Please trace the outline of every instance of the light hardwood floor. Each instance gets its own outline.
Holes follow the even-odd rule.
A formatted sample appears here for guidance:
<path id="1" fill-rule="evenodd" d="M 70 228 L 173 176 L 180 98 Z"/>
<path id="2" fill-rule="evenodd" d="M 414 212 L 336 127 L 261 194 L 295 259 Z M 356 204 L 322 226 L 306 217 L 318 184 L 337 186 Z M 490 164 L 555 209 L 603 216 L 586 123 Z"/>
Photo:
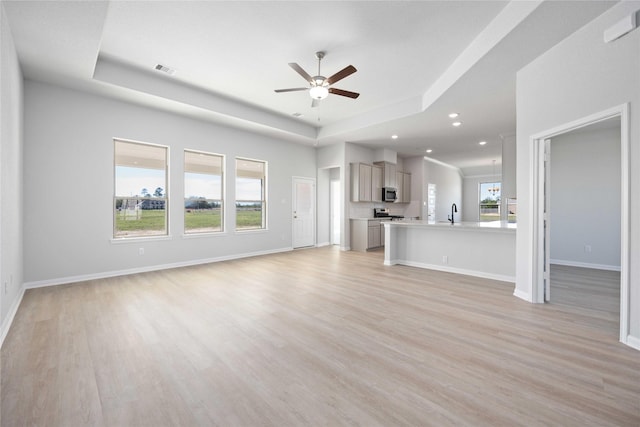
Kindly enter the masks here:
<path id="1" fill-rule="evenodd" d="M 640 353 L 619 343 L 617 318 L 559 303 L 533 305 L 513 297 L 513 284 L 401 266 L 383 267 L 383 253 L 343 252 L 327 247 L 27 291 L 2 349 L 1 426 L 37 425 L 42 426 L 326 426 L 357 425 L 586 426 L 640 426 Z"/>

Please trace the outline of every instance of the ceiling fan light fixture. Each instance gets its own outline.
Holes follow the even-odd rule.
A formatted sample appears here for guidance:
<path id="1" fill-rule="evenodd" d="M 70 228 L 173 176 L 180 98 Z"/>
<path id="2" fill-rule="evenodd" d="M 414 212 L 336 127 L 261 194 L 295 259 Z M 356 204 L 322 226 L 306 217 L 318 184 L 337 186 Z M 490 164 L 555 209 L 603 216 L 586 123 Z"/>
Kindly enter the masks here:
<path id="1" fill-rule="evenodd" d="M 329 93 L 329 91 L 327 87 L 323 86 L 314 86 L 310 88 L 309 93 L 311 97 L 311 98 L 321 100 L 327 97 Z"/>

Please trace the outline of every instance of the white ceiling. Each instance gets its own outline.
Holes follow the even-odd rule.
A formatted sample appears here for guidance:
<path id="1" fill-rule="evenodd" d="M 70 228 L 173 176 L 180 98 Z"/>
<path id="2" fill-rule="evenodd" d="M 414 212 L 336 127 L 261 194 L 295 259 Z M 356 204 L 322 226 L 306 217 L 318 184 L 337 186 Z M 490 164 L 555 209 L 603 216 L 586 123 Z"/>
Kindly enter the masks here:
<path id="1" fill-rule="evenodd" d="M 434 149 L 429 156 L 461 168 L 466 175 L 490 172 L 494 158 L 500 163 L 502 137 L 515 134 L 515 77 L 519 69 L 616 3 L 609 1 L 334 1 L 143 1 L 3 1 L 25 77 L 47 81 L 247 129 L 305 144 L 322 145 L 343 141 L 395 150 L 402 157 L 424 155 L 427 148 Z M 321 74 L 328 76 L 351 64 L 359 71 L 336 83 L 334 87 L 361 93 L 357 100 L 331 95 L 312 110 L 307 92 L 275 93 L 274 89 L 305 86 L 305 81 L 286 64 L 296 62 L 312 76 L 317 73 L 316 51 L 326 51 Z M 153 70 L 157 63 L 176 69 L 174 77 Z M 447 113 L 458 112 L 463 125 L 454 129 Z M 488 142 L 483 148 L 477 144 L 481 139 Z"/>

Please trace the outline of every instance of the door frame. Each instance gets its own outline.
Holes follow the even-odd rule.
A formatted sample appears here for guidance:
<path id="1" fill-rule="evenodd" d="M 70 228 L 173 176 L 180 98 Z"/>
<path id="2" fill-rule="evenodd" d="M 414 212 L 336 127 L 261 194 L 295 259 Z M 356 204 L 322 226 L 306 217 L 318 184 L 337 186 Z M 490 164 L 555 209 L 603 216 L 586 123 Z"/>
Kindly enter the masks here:
<path id="1" fill-rule="evenodd" d="M 544 226 L 545 214 L 544 210 L 545 202 L 545 140 L 608 119 L 620 117 L 621 141 L 621 204 L 620 209 L 621 223 L 620 243 L 621 247 L 620 304 L 620 342 L 629 345 L 629 265 L 630 243 L 629 233 L 630 229 L 630 162 L 629 153 L 630 149 L 629 104 L 626 103 L 558 126 L 531 136 L 530 141 L 531 153 L 530 186 L 532 219 L 530 228 L 533 246 L 532 269 L 532 284 L 531 297 L 533 303 L 543 303 L 545 299 L 545 231 Z"/>
<path id="2" fill-rule="evenodd" d="M 341 212 L 341 208 L 342 191 L 341 184 L 339 179 L 329 179 L 329 216 L 330 214 L 329 223 L 329 245 L 336 245 L 340 246 L 342 242 Z M 334 192 L 333 187 L 335 182 L 339 188 L 340 192 L 337 206 L 335 206 L 334 199 Z M 336 243 L 333 242 L 333 227 L 337 228 L 339 236 L 338 242 Z M 338 210 L 340 218 L 336 224 L 333 218 L 333 212 L 334 208 Z"/>
<path id="3" fill-rule="evenodd" d="M 317 226 L 316 222 L 317 208 L 317 195 L 316 180 L 315 178 L 298 176 L 292 176 L 292 198 L 291 211 L 292 217 L 291 228 L 292 226 L 291 244 L 294 249 L 298 248 L 294 245 L 295 239 L 295 226 L 293 221 L 295 213 L 295 201 L 297 200 L 296 189 L 296 181 L 310 181 L 312 185 L 312 195 L 311 197 L 313 205 L 312 210 L 312 220 L 313 222 L 312 227 L 313 233 L 312 244 L 307 246 L 302 246 L 299 248 L 317 246 Z"/>

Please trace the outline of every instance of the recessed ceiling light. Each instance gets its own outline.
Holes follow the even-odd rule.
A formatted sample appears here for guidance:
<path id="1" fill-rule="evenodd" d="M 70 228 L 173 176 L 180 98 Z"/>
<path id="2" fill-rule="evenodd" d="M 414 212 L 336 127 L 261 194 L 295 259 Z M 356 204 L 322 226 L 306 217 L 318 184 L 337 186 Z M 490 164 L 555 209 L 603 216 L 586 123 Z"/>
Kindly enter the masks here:
<path id="1" fill-rule="evenodd" d="M 455 121 L 457 122 L 453 122 L 452 124 L 454 127 L 458 127 L 461 126 L 462 122 L 460 121 Z"/>
<path id="2" fill-rule="evenodd" d="M 457 118 L 459 115 L 459 113 L 457 113 L 453 112 L 455 113 L 450 113 L 449 116 L 449 118 Z"/>
<path id="3" fill-rule="evenodd" d="M 426 153 L 430 153 L 434 150 L 431 149 L 428 149 L 427 148 Z"/>
<path id="4" fill-rule="evenodd" d="M 479 145 L 485 145 L 488 143 L 485 141 L 481 141 L 480 140 Z"/>
<path id="5" fill-rule="evenodd" d="M 398 135 L 395 134 L 390 137 L 395 140 L 396 139 L 398 139 Z"/>

